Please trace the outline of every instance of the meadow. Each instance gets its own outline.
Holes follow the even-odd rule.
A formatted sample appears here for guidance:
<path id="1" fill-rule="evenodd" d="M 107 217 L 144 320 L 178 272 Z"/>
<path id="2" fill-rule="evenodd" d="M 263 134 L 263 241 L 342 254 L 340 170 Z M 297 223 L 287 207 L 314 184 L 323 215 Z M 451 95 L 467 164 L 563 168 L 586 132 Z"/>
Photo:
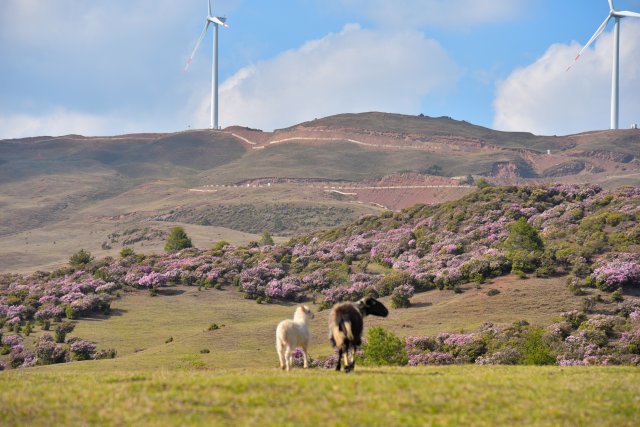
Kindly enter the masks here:
<path id="1" fill-rule="evenodd" d="M 0 372 L 0 418 L 6 426 L 35 425 L 185 425 L 602 425 L 619 426 L 634 425 L 640 403 L 640 371 L 634 367 L 481 366 L 471 365 L 400 367 L 359 367 L 349 375 L 322 368 L 284 372 L 278 369 L 274 341 L 275 324 L 292 315 L 295 304 L 257 304 L 234 289 L 200 290 L 192 285 L 163 288 L 155 298 L 145 291 L 129 292 L 113 302 L 111 316 L 97 315 L 80 319 L 72 334 L 118 350 L 116 359 L 83 361 Z M 368 318 L 367 327 L 381 326 L 401 336 L 476 329 L 479 318 L 504 323 L 525 319 L 537 324 L 546 324 L 556 317 L 558 307 L 578 305 L 580 301 L 555 280 L 519 280 L 513 276 L 501 278 L 486 286 L 503 290 L 498 296 L 487 297 L 487 288 L 464 287 L 463 292 L 435 291 L 418 294 L 411 308 L 392 309 L 388 319 Z M 311 325 L 313 337 L 310 354 L 314 358 L 324 358 L 332 353 L 326 338 L 327 310 L 319 311 L 319 306 L 310 304 L 316 316 Z M 37 328 L 28 339 L 34 339 L 43 332 Z M 521 304 L 512 304 L 517 293 Z M 511 295 L 506 287 L 520 290 Z M 210 330 L 213 322 L 220 328 Z"/>
<path id="2" fill-rule="evenodd" d="M 638 414 L 638 365 L 640 361 L 640 313 L 638 251 L 640 193 L 634 187 L 608 192 L 594 186 L 488 187 L 453 202 L 364 217 L 349 225 L 297 237 L 280 244 L 252 242 L 243 247 L 220 242 L 207 249 L 189 248 L 161 255 L 123 251 L 114 258 L 94 259 L 81 250 L 69 258 L 69 265 L 51 272 L 0 276 L 0 315 L 3 321 L 0 384 L 0 415 L 11 425 L 45 425 L 53 419 L 59 424 L 327 425 L 633 425 Z M 388 318 L 367 318 L 367 328 L 380 327 L 397 337 L 407 355 L 404 367 L 357 366 L 355 373 L 347 375 L 325 368 L 333 353 L 326 339 L 328 308 L 339 301 L 358 299 L 374 295 L 392 309 Z M 315 313 L 310 354 L 318 367 L 286 373 L 278 370 L 273 334 L 278 321 L 291 317 L 296 304 L 305 301 Z M 55 343 L 47 334 L 70 322 L 75 328 Z M 111 349 L 118 353 L 116 358 L 101 359 Z"/>
<path id="3" fill-rule="evenodd" d="M 351 375 L 316 369 L 281 372 L 274 368 L 220 369 L 195 368 L 180 370 L 168 370 L 160 368 L 96 373 L 78 363 L 74 371 L 43 369 L 0 374 L 0 417 L 6 426 L 85 425 L 351 425 L 397 426 L 456 425 L 492 426 L 498 425 L 581 426 L 636 426 L 639 404 L 640 374 L 636 368 L 606 367 L 486 367 L 464 366 L 403 368 L 359 368 Z"/>

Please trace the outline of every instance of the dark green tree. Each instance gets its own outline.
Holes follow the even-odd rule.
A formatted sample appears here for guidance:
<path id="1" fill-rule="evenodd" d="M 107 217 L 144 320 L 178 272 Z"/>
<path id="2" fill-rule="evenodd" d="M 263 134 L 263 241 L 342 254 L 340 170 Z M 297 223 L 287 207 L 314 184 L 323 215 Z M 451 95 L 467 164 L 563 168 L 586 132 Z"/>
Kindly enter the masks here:
<path id="1" fill-rule="evenodd" d="M 512 264 L 512 273 L 519 274 L 524 274 L 524 272 L 532 272 L 540 265 L 541 259 L 544 249 L 544 244 L 537 231 L 534 227 L 530 225 L 523 216 L 511 225 L 509 237 L 504 241 L 504 247 L 506 250 L 506 256 Z"/>
<path id="2" fill-rule="evenodd" d="M 165 244 L 164 250 L 167 252 L 173 252 L 192 247 L 192 241 L 187 235 L 183 228 L 178 226 L 171 229 L 170 233 Z"/>
<path id="3" fill-rule="evenodd" d="M 94 258 L 91 253 L 83 249 L 81 249 L 75 253 L 69 258 L 69 262 L 72 266 L 76 267 L 80 266 L 84 266 L 92 262 Z"/>
<path id="4" fill-rule="evenodd" d="M 268 230 L 264 230 L 261 238 L 260 244 L 264 246 L 265 245 L 270 245 L 268 246 L 274 245 L 274 241 L 270 234 Z"/>
<path id="5" fill-rule="evenodd" d="M 544 251 L 544 244 L 537 231 L 533 226 L 529 224 L 525 218 L 521 217 L 516 222 L 511 225 L 509 237 L 505 240 L 504 245 L 507 251 L 521 250 L 530 251 Z"/>

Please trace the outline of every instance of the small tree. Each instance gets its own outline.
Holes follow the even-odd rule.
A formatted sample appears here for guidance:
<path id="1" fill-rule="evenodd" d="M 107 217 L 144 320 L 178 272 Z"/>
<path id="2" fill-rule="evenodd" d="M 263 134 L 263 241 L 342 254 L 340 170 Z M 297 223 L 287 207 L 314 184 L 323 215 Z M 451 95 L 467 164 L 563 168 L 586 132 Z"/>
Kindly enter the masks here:
<path id="1" fill-rule="evenodd" d="M 122 258 L 126 258 L 126 257 L 135 255 L 135 254 L 134 250 L 130 247 L 123 247 L 121 251 L 120 250 L 120 255 Z"/>
<path id="2" fill-rule="evenodd" d="M 505 241 L 504 245 L 507 250 L 511 251 L 515 250 L 536 251 L 544 251 L 544 245 L 536 229 L 528 223 L 524 217 L 520 217 L 516 222 L 511 225 L 509 237 Z"/>
<path id="3" fill-rule="evenodd" d="M 270 234 L 268 230 L 264 230 L 261 238 L 260 244 L 264 246 L 266 245 L 269 246 L 274 245 L 274 241 Z"/>
<path id="4" fill-rule="evenodd" d="M 167 252 L 173 252 L 192 247 L 192 243 L 190 239 L 182 227 L 175 227 L 172 228 L 165 244 L 164 250 Z"/>
<path id="5" fill-rule="evenodd" d="M 523 272 L 531 272 L 539 265 L 541 256 L 544 250 L 544 244 L 537 231 L 534 227 L 530 225 L 523 216 L 511 225 L 510 233 L 503 245 L 506 250 L 506 256 L 512 264 L 512 272 L 516 273 Z"/>
<path id="6" fill-rule="evenodd" d="M 81 267 L 86 265 L 92 262 L 94 258 L 91 253 L 83 249 L 81 249 L 69 258 L 69 262 L 72 266 L 77 267 Z"/>
<path id="7" fill-rule="evenodd" d="M 393 333 L 385 331 L 382 327 L 374 327 L 369 329 L 367 343 L 363 346 L 364 354 L 363 364 L 367 365 L 406 365 L 408 362 L 408 356 L 403 341 Z"/>

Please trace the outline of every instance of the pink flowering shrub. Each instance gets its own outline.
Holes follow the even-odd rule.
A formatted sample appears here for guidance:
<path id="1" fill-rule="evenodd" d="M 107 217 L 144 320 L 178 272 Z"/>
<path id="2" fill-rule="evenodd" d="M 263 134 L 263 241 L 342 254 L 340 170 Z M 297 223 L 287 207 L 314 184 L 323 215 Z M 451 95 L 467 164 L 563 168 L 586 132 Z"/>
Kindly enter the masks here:
<path id="1" fill-rule="evenodd" d="M 73 355 L 76 360 L 86 360 L 91 359 L 96 349 L 96 345 L 91 342 L 79 339 L 73 341 L 70 345 L 70 349 Z"/>
<path id="2" fill-rule="evenodd" d="M 613 261 L 605 264 L 597 268 L 593 271 L 592 276 L 597 286 L 602 289 L 608 291 L 612 291 L 625 286 L 640 286 L 640 263 L 634 262 Z"/>
<path id="3" fill-rule="evenodd" d="M 303 290 L 301 286 L 301 281 L 296 277 L 292 276 L 288 276 L 282 279 L 273 279 L 267 284 L 265 292 L 269 298 L 293 301 L 300 301 L 303 297 Z"/>
<path id="4" fill-rule="evenodd" d="M 408 366 L 431 365 L 449 365 L 455 363 L 455 358 L 451 353 L 436 351 L 425 353 L 420 353 L 410 354 L 408 357 Z"/>

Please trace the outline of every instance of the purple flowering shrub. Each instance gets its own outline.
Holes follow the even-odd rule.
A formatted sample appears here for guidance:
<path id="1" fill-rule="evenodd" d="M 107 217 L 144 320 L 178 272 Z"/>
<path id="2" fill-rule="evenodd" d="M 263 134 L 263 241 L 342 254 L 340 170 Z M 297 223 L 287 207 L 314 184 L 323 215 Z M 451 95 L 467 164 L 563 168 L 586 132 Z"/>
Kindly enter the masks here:
<path id="1" fill-rule="evenodd" d="M 393 290 L 392 295 L 392 308 L 406 308 L 411 305 L 410 300 L 414 294 L 414 287 L 410 285 L 405 284 L 397 287 Z"/>
<path id="2" fill-rule="evenodd" d="M 281 279 L 272 279 L 267 285 L 265 291 L 266 296 L 272 299 L 277 299 L 293 301 L 301 301 L 303 298 L 303 291 L 300 279 L 294 276 L 288 276 Z"/>
<path id="3" fill-rule="evenodd" d="M 70 345 L 70 349 L 73 356 L 76 360 L 87 360 L 91 359 L 94 354 L 96 350 L 96 344 L 91 342 L 79 339 L 69 339 Z"/>
<path id="4" fill-rule="evenodd" d="M 39 363 L 44 364 L 64 363 L 67 359 L 68 354 L 66 349 L 63 345 L 56 344 L 51 334 L 45 333 L 36 340 L 35 347 L 35 354 Z"/>
<path id="5" fill-rule="evenodd" d="M 593 271 L 592 277 L 598 287 L 603 290 L 608 291 L 612 291 L 627 286 L 640 286 L 640 263 L 637 258 L 633 261 L 626 261 L 616 260 L 605 263 Z"/>

